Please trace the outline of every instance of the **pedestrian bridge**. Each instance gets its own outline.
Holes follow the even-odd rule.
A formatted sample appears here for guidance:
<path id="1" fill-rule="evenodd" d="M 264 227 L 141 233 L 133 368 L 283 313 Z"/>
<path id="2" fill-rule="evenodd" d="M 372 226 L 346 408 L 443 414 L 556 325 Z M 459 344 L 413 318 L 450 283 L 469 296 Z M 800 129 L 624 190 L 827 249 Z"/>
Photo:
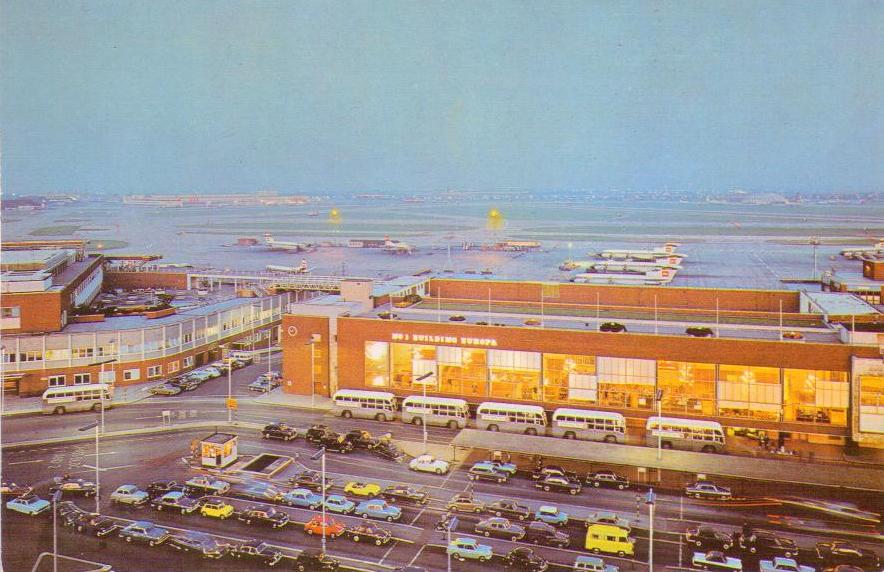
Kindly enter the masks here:
<path id="1" fill-rule="evenodd" d="M 339 292 L 342 280 L 353 279 L 353 277 L 331 276 L 321 276 L 308 274 L 287 276 L 276 273 L 268 273 L 260 272 L 250 273 L 238 272 L 234 273 L 196 272 L 187 272 L 187 285 L 189 290 L 204 287 L 211 289 L 223 284 L 230 284 L 236 288 L 249 285 L 259 285 L 264 288 L 274 287 L 294 291 Z"/>

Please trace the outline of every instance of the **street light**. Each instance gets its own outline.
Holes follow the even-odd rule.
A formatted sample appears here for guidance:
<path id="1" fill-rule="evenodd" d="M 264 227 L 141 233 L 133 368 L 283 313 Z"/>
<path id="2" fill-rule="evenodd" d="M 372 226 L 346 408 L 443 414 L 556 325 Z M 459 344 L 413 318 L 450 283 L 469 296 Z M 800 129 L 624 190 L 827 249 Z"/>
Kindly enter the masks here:
<path id="1" fill-rule="evenodd" d="M 321 457 L 321 496 L 322 500 L 321 523 L 321 541 L 322 553 L 326 554 L 326 474 L 325 461 L 326 449 L 323 445 L 311 458 L 311 461 Z"/>
<path id="2" fill-rule="evenodd" d="M 231 408 L 232 392 L 232 371 L 233 369 L 232 364 L 234 358 L 228 353 L 228 394 L 227 401 L 228 419 L 228 423 L 232 423 L 233 409 Z"/>
<path id="3" fill-rule="evenodd" d="M 451 554 L 448 549 L 451 543 L 451 531 L 457 527 L 458 523 L 458 517 L 455 516 L 450 519 L 446 528 L 446 543 L 447 565 L 447 572 L 451 572 Z"/>
<path id="4" fill-rule="evenodd" d="M 102 389 L 100 400 L 100 418 L 101 432 L 105 433 L 105 420 L 104 416 L 105 408 L 105 393 Z M 107 364 L 117 362 L 117 358 L 113 358 L 89 364 L 91 366 L 100 366 L 99 382 L 103 383 L 102 379 L 104 371 L 104 365 Z"/>
<path id="5" fill-rule="evenodd" d="M 311 408 L 315 408 L 315 345 L 317 341 L 312 334 L 310 340 L 305 344 L 310 346 L 311 350 L 311 363 L 310 367 L 311 371 Z"/>
<path id="6" fill-rule="evenodd" d="M 427 408 L 426 403 L 426 383 L 422 383 L 423 392 L 422 415 L 423 443 L 423 452 L 427 453 L 427 444 L 428 438 L 426 412 Z M 415 379 L 414 382 L 420 382 L 432 376 L 435 373 L 431 371 L 424 374 Z"/>
<path id="7" fill-rule="evenodd" d="M 657 432 L 658 438 L 657 455 L 656 457 L 659 462 L 662 458 L 662 419 L 661 421 L 662 413 L 662 401 L 664 390 L 658 388 L 655 392 L 655 399 L 657 407 L 658 425 Z"/>
<path id="8" fill-rule="evenodd" d="M 51 497 L 53 516 L 53 572 L 58 572 L 58 558 L 57 515 L 57 503 L 62 493 L 60 489 L 53 493 Z"/>
<path id="9" fill-rule="evenodd" d="M 649 505 L 649 519 L 650 523 L 649 528 L 649 542 L 648 565 L 648 571 L 653 572 L 654 538 L 654 520 L 655 502 L 656 496 L 651 487 L 646 495 L 646 504 Z"/>
<path id="10" fill-rule="evenodd" d="M 78 429 L 80 431 L 87 431 L 94 428 L 95 430 L 95 460 L 94 464 L 95 474 L 95 483 L 96 487 L 95 494 L 96 508 L 95 512 L 100 514 L 100 480 L 99 457 L 99 436 L 100 422 L 94 422 Z"/>

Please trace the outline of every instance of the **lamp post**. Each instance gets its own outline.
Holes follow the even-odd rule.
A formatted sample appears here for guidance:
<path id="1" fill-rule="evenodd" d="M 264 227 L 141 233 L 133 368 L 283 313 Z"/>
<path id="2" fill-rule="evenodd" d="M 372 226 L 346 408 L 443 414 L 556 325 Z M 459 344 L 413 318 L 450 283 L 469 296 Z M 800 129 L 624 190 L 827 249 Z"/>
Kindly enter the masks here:
<path id="1" fill-rule="evenodd" d="M 325 459 L 326 449 L 323 445 L 311 458 L 312 460 L 321 459 L 321 496 L 322 500 L 321 511 L 321 545 L 322 553 L 326 554 L 326 474 Z"/>
<path id="2" fill-rule="evenodd" d="M 53 516 L 53 572 L 58 572 L 58 553 L 57 520 L 57 503 L 62 493 L 62 490 L 57 490 L 51 497 Z"/>
<path id="3" fill-rule="evenodd" d="M 648 568 L 649 572 L 653 572 L 654 542 L 654 520 L 655 502 L 656 496 L 652 488 L 651 488 L 647 494 L 646 499 L 646 503 L 649 507 L 649 541 L 648 564 Z"/>
<path id="4" fill-rule="evenodd" d="M 451 572 L 451 554 L 448 549 L 451 543 L 451 531 L 457 527 L 458 523 L 458 518 L 455 516 L 450 519 L 446 528 L 446 543 L 447 565 L 447 572 Z"/>
<path id="5" fill-rule="evenodd" d="M 95 494 L 96 513 L 100 513 L 100 481 L 99 448 L 100 422 L 96 421 L 78 429 L 80 431 L 87 431 L 94 428 L 95 430 L 95 459 L 94 463 L 95 475 L 95 483 L 96 487 Z"/>
<path id="6" fill-rule="evenodd" d="M 311 363 L 310 361 L 311 379 L 311 408 L 315 408 L 315 345 L 316 341 L 311 334 L 311 339 L 305 344 L 310 346 L 310 355 Z"/>
<path id="7" fill-rule="evenodd" d="M 662 458 L 662 422 L 659 420 L 662 416 L 662 404 L 663 390 L 658 388 L 655 392 L 655 399 L 657 407 L 658 424 L 657 433 L 658 438 L 657 455 L 657 459 L 659 462 Z"/>
<path id="8" fill-rule="evenodd" d="M 422 422 L 423 444 L 423 452 L 426 453 L 427 449 L 428 434 L 427 429 L 426 408 L 426 383 L 421 383 L 422 386 L 424 403 L 422 403 Z M 423 374 L 414 380 L 416 382 L 422 382 L 433 375 L 434 372 L 428 372 Z"/>
<path id="9" fill-rule="evenodd" d="M 232 369 L 233 357 L 228 354 L 227 362 L 228 366 L 228 392 L 227 403 L 228 419 L 228 423 L 232 423 L 233 411 L 231 407 L 232 393 Z"/>
<path id="10" fill-rule="evenodd" d="M 102 389 L 100 400 L 100 420 L 101 432 L 105 433 L 105 419 L 104 415 L 105 411 L 105 393 Z M 90 364 L 90 366 L 94 366 L 98 365 L 100 368 L 99 382 L 103 383 L 104 365 L 116 362 L 117 358 L 113 358 Z"/>

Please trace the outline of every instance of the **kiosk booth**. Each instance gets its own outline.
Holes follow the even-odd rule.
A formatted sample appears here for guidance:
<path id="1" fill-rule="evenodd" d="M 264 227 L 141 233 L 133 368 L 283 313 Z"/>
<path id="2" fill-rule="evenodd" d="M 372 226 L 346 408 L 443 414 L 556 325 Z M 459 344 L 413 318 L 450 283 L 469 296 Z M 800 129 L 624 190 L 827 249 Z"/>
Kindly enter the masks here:
<path id="1" fill-rule="evenodd" d="M 217 432 L 200 441 L 200 460 L 202 467 L 223 468 L 233 463 L 238 459 L 237 444 L 238 437 L 236 435 Z"/>

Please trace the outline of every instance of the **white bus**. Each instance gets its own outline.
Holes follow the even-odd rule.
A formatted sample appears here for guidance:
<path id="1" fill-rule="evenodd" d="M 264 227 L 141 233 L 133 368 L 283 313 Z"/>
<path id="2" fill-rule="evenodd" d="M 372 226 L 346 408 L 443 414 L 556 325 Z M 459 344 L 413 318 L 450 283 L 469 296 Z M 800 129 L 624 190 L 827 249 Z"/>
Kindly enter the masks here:
<path id="1" fill-rule="evenodd" d="M 50 387 L 42 394 L 42 413 L 47 415 L 90 410 L 100 411 L 103 400 L 105 409 L 110 409 L 113 392 L 113 387 L 104 383 L 96 383 L 68 386 Z"/>
<path id="2" fill-rule="evenodd" d="M 333 397 L 334 406 L 332 410 L 335 414 L 345 418 L 355 417 L 383 421 L 391 421 L 396 419 L 396 410 L 394 393 L 344 389 L 336 392 Z"/>
<path id="3" fill-rule="evenodd" d="M 566 439 L 574 439 L 594 441 L 602 441 L 608 443 L 625 443 L 626 420 L 624 416 L 618 413 L 566 408 L 558 408 L 552 413 L 551 434 L 556 437 L 562 437 Z"/>
<path id="4" fill-rule="evenodd" d="M 716 453 L 723 449 L 725 445 L 724 431 L 719 423 L 714 421 L 652 416 L 648 418 L 646 425 L 646 445 L 656 447 L 659 443 L 662 448 L 698 451 L 709 453 Z"/>
<path id="5" fill-rule="evenodd" d="M 502 431 L 535 435 L 545 433 L 547 422 L 545 412 L 541 406 L 493 402 L 484 402 L 479 404 L 476 413 L 476 428 L 492 431 Z"/>
<path id="6" fill-rule="evenodd" d="M 462 399 L 427 396 L 407 396 L 402 403 L 402 422 L 419 425 L 423 423 L 425 417 L 427 425 L 446 426 L 452 429 L 462 429 L 466 426 L 469 415 L 468 403 Z"/>

